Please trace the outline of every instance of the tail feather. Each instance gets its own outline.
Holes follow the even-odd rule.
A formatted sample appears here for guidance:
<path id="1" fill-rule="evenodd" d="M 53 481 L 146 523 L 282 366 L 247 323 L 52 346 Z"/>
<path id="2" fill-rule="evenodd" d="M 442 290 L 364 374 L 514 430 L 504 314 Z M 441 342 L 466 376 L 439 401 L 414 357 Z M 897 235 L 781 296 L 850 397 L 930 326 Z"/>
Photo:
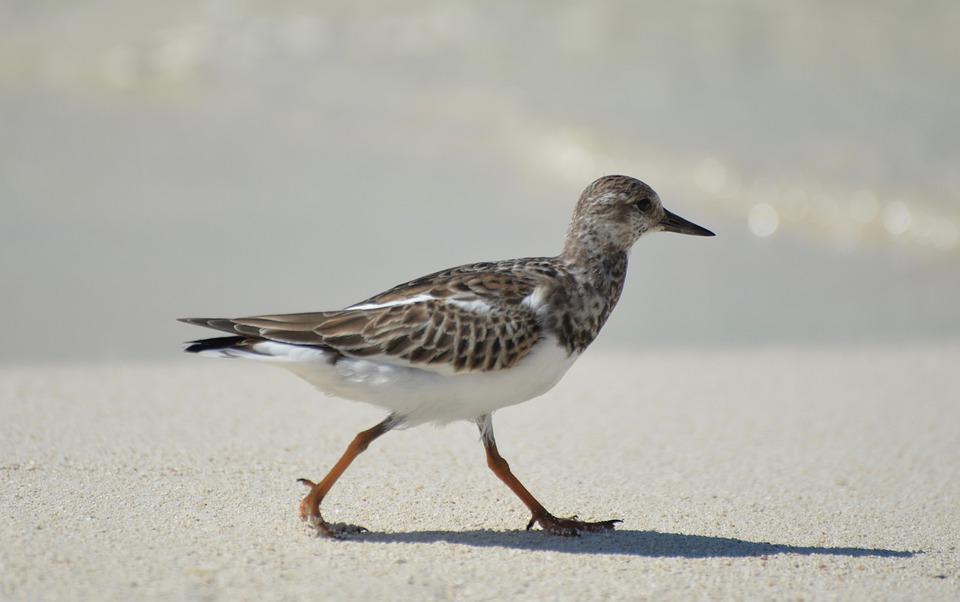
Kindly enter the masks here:
<path id="1" fill-rule="evenodd" d="M 272 340 L 265 337 L 257 336 L 261 331 L 257 328 L 238 325 L 231 320 L 212 318 L 181 318 L 180 321 L 233 333 L 232 336 L 223 336 L 200 339 L 187 342 L 184 351 L 209 357 L 254 359 L 277 362 L 289 361 L 296 362 L 304 361 L 313 362 L 321 360 L 331 362 L 336 361 L 341 355 L 334 349 L 324 345 L 299 344 L 295 342 Z M 245 328 L 252 329 L 254 333 L 246 334 Z"/>
<path id="2" fill-rule="evenodd" d="M 189 341 L 187 346 L 184 351 L 191 353 L 198 353 L 206 351 L 215 351 L 237 346 L 248 340 L 247 337 L 237 336 L 227 336 L 225 337 L 215 337 Z"/>
<path id="3" fill-rule="evenodd" d="M 246 330 L 238 329 L 236 324 L 230 319 L 218 318 L 178 318 L 178 321 L 194 325 L 201 326 L 234 334 L 240 333 L 243 334 L 252 334 L 255 336 L 260 331 L 247 332 Z"/>

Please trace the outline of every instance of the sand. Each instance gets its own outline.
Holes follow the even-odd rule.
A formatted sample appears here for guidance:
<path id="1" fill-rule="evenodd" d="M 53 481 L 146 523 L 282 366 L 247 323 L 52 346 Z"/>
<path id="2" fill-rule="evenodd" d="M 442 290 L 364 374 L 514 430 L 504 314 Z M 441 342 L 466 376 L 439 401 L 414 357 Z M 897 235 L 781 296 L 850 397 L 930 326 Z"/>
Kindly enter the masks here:
<path id="1" fill-rule="evenodd" d="M 920 344 L 896 347 L 768 348 L 733 350 L 591 351 L 556 389 L 539 399 L 496 415 L 501 450 L 516 472 L 554 514 L 625 521 L 616 533 L 567 539 L 522 530 L 528 517 L 520 502 L 487 470 L 475 430 L 468 424 L 394 432 L 374 444 L 343 478 L 324 505 L 327 518 L 364 524 L 372 532 L 343 542 L 312 537 L 295 515 L 303 490 L 294 479 L 322 476 L 355 432 L 380 420 L 377 409 L 321 396 L 290 374 L 261 365 L 196 358 L 164 362 L 3 366 L 0 381 L 0 597 L 13 600 L 248 599 L 582 600 L 587 599 L 959 599 L 960 584 L 960 344 Z"/>

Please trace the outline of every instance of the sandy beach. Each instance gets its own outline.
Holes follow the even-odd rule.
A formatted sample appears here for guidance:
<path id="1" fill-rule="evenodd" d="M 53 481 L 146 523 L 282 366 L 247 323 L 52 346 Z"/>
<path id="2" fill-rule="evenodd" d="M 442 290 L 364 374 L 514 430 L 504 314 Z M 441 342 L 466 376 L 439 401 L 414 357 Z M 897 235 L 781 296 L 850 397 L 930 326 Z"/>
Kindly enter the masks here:
<path id="1" fill-rule="evenodd" d="M 0 600 L 945 600 L 960 600 L 960 122 L 956 117 L 958 2 L 930 0 L 921 7 L 894 1 L 591 3 L 165 1 L 90 0 L 86 2 L 0 2 L 0 316 Z M 314 538 L 297 517 L 301 478 L 321 478 L 355 434 L 384 417 L 376 408 L 324 397 L 290 374 L 268 366 L 184 356 L 179 342 L 211 334 L 175 321 L 179 316 L 244 316 L 343 308 L 411 278 L 464 263 L 557 254 L 580 190 L 597 177 L 618 173 L 638 177 L 656 189 L 667 208 L 717 233 L 710 240 L 659 234 L 636 243 L 620 302 L 594 346 L 549 394 L 495 416 L 498 445 L 519 478 L 557 516 L 624 520 L 617 532 L 564 540 L 526 531 L 526 508 L 488 471 L 476 428 L 466 423 L 389 433 L 356 461 L 323 504 L 327 519 L 364 525 L 370 532 L 343 542 Z"/>
<path id="2" fill-rule="evenodd" d="M 295 515 L 302 490 L 295 478 L 322 476 L 354 433 L 382 416 L 373 408 L 324 397 L 282 369 L 218 360 L 4 367 L 0 376 L 0 596 L 6 600 L 251 599 L 572 600 L 593 599 L 957 599 L 960 595 L 960 377 L 957 344 L 918 344 L 904 347 L 844 347 L 590 352 L 550 394 L 496 415 L 501 449 L 517 473 L 554 513 L 592 519 L 623 518 L 616 533 L 568 539 L 522 531 L 528 517 L 518 500 L 487 470 L 474 428 L 466 423 L 394 432 L 376 443 L 347 473 L 324 504 L 327 518 L 364 524 L 371 532 L 342 542 L 312 537 Z"/>

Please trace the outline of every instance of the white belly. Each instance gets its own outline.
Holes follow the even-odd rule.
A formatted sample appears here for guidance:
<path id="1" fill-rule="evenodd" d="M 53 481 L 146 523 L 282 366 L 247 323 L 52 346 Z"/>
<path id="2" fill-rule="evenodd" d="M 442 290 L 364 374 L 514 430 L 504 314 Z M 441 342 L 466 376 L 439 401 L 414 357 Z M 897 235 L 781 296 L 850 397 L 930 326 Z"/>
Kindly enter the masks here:
<path id="1" fill-rule="evenodd" d="M 455 373 L 449 370 L 419 368 L 382 359 L 342 358 L 335 363 L 328 362 L 328 355 L 323 351 L 301 347 L 292 349 L 271 349 L 271 355 L 283 360 L 280 365 L 291 370 L 328 395 L 369 403 L 390 410 L 405 418 L 404 425 L 411 426 L 428 422 L 444 423 L 464 419 L 470 420 L 498 409 L 523 402 L 543 394 L 555 385 L 574 362 L 578 354 L 570 355 L 552 338 L 546 338 L 539 343 L 517 364 L 509 369 L 485 372 L 467 372 Z M 270 346 L 295 347 L 279 343 L 262 343 Z"/>

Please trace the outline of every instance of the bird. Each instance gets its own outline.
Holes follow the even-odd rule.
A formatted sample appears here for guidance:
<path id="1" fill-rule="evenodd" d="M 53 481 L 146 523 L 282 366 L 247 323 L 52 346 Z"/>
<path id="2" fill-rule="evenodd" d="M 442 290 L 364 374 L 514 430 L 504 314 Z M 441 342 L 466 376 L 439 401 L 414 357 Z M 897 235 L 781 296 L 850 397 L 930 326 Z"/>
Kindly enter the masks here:
<path id="1" fill-rule="evenodd" d="M 492 417 L 495 411 L 536 398 L 552 388 L 595 339 L 620 298 L 624 286 L 630 250 L 641 235 L 661 231 L 708 237 L 715 234 L 665 209 L 657 193 L 645 183 L 630 176 L 608 175 L 591 182 L 578 198 L 560 255 L 475 263 L 446 269 L 404 283 L 340 310 L 230 318 L 180 318 L 185 322 L 230 334 L 188 342 L 185 351 L 203 356 L 257 360 L 285 367 L 327 395 L 371 404 L 389 412 L 383 421 L 357 434 L 323 480 L 298 479 L 309 490 L 298 506 L 300 516 L 318 535 L 339 538 L 367 530 L 360 526 L 327 522 L 320 513 L 321 502 L 346 469 L 372 442 L 393 429 L 466 420 L 477 424 L 489 467 L 531 512 L 527 530 L 537 525 L 548 534 L 569 536 L 612 530 L 619 519 L 590 522 L 553 516 L 513 473 L 497 448 Z"/>

